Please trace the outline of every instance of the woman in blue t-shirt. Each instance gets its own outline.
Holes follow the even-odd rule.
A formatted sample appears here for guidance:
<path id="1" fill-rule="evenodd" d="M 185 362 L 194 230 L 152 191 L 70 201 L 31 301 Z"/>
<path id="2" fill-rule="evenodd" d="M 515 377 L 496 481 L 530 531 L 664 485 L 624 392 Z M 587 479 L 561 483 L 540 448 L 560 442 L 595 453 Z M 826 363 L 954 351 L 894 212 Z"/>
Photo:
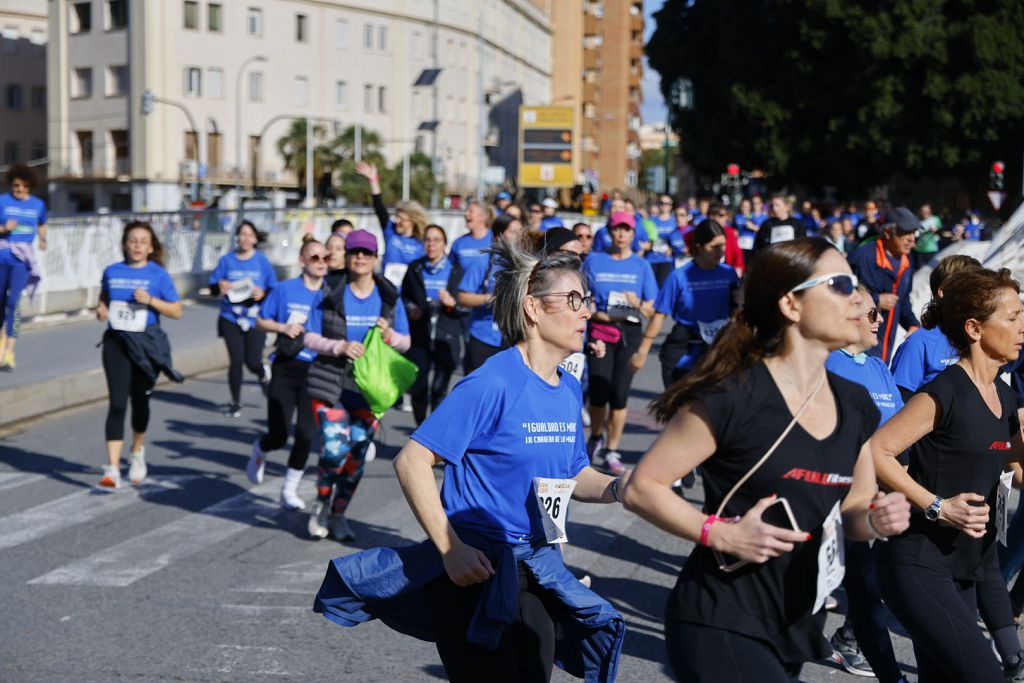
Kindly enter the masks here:
<path id="1" fill-rule="evenodd" d="M 565 566 L 556 544 L 566 541 L 564 526 L 569 500 L 609 504 L 617 500 L 620 481 L 589 468 L 580 421 L 581 398 L 578 380 L 557 367 L 562 358 L 582 349 L 591 306 L 577 256 L 560 251 L 540 257 L 502 239 L 495 242 L 497 280 L 493 311 L 503 334 L 512 344 L 463 380 L 417 430 L 394 462 L 401 488 L 430 540 L 413 547 L 369 550 L 333 561 L 314 607 L 339 624 L 349 626 L 378 617 L 398 631 L 434 641 L 450 681 L 514 680 L 549 681 L 555 659 L 572 675 L 592 681 L 613 681 L 625 624 L 614 608 L 575 579 Z M 444 484 L 438 493 L 433 466 L 444 462 Z"/>
<path id="2" fill-rule="evenodd" d="M 250 221 L 241 221 L 235 233 L 237 249 L 221 257 L 209 280 L 211 290 L 222 297 L 221 310 L 218 320 L 218 336 L 224 339 L 229 358 L 228 381 L 232 401 L 224 413 L 226 417 L 239 417 L 241 408 L 240 396 L 243 364 L 257 376 L 265 391 L 268 380 L 262 361 L 266 333 L 256 327 L 256 318 L 259 312 L 258 304 L 277 283 L 277 277 L 267 257 L 255 248 L 266 239 Z"/>
<path id="3" fill-rule="evenodd" d="M 634 239 L 635 217 L 629 211 L 612 214 L 611 223 L 612 246 L 608 252 L 593 252 L 584 263 L 583 272 L 593 293 L 596 310 L 590 325 L 589 337 L 606 343 L 605 356 L 591 358 L 589 364 L 591 433 L 587 450 L 598 463 L 603 456 L 604 466 L 614 474 L 620 474 L 625 470 L 618 447 L 626 422 L 626 406 L 633 375 L 629 368 L 629 358 L 638 347 L 642 336 L 641 318 L 653 316 L 653 303 L 658 291 L 654 274 L 649 263 L 632 251 L 630 245 Z M 603 437 L 607 426 L 607 440 Z"/>
<path id="4" fill-rule="evenodd" d="M 714 220 L 706 219 L 693 230 L 693 260 L 674 270 L 658 294 L 654 305 L 655 313 L 648 324 L 644 336 L 630 361 L 630 367 L 635 372 L 642 368 L 652 345 L 660 332 L 666 318 L 670 316 L 677 323 L 662 345 L 660 356 L 662 377 L 665 388 L 692 368 L 713 340 L 719 329 L 727 323 L 736 304 L 739 280 L 734 268 L 721 262 L 727 245 L 724 228 Z"/>
<path id="5" fill-rule="evenodd" d="M 38 269 L 32 243 L 38 237 L 39 250 L 47 249 L 46 205 L 42 200 L 29 194 L 38 182 L 36 176 L 30 167 L 20 163 L 10 166 L 5 178 L 12 191 L 0 196 L 0 370 L 13 370 L 15 366 L 14 350 L 20 326 L 19 305 L 22 292 L 30 282 L 39 280 Z"/>
<path id="6" fill-rule="evenodd" d="M 423 207 L 417 201 L 402 201 L 396 206 L 395 219 L 391 219 L 383 202 L 376 164 L 359 161 L 356 166 L 357 173 L 366 177 L 370 184 L 373 206 L 382 230 L 384 242 L 384 253 L 381 262 L 381 272 L 395 287 L 400 287 L 410 263 L 424 254 L 423 236 L 429 219 Z"/>
<path id="7" fill-rule="evenodd" d="M 145 434 L 150 416 L 149 399 L 156 377 L 149 374 L 140 366 L 137 348 L 143 337 L 149 340 L 145 344 L 156 344 L 161 335 L 153 333 L 152 327 L 159 326 L 160 314 L 178 320 L 182 314 L 182 307 L 173 280 L 162 266 L 163 248 L 152 227 L 144 222 L 134 221 L 126 225 L 122 237 L 122 250 L 124 261 L 110 265 L 103 271 L 100 298 L 96 311 L 97 319 L 109 323 L 102 340 L 102 361 L 109 393 L 109 405 L 105 426 L 108 463 L 104 468 L 99 486 L 115 488 L 121 485 L 120 462 L 124 436 L 124 424 L 129 398 L 131 402 L 133 439 L 129 459 L 129 481 L 139 483 L 145 479 L 147 472 L 144 451 Z M 164 350 L 169 363 L 170 350 L 168 345 Z"/>

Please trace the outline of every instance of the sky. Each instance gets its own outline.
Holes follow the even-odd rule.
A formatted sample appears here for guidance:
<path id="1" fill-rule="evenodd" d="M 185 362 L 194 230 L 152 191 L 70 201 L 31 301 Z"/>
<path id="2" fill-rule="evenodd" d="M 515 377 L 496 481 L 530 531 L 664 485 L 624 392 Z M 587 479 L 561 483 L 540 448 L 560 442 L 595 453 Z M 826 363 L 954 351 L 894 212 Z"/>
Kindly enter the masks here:
<path id="1" fill-rule="evenodd" d="M 657 72 L 649 68 L 646 57 L 644 57 L 644 76 L 642 84 L 643 103 L 641 113 L 644 123 L 664 122 L 666 117 L 666 106 L 660 91 L 660 77 Z M 652 15 L 662 7 L 664 0 L 644 0 L 645 26 L 645 43 L 649 40 L 657 25 Z"/>

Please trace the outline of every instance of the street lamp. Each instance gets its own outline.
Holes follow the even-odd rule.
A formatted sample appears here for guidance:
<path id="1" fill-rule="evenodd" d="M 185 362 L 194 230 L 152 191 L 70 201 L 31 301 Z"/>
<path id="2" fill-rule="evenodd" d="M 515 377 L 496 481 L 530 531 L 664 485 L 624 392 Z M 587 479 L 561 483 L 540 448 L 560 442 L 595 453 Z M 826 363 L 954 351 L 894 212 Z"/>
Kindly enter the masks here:
<path id="1" fill-rule="evenodd" d="M 247 66 L 256 62 L 268 62 L 268 57 L 261 55 L 254 55 L 243 61 L 236 75 L 236 124 L 235 128 L 236 144 L 236 183 L 235 188 L 238 201 L 238 208 L 240 212 L 242 207 L 241 194 L 241 166 L 242 144 L 241 107 L 242 96 L 241 93 L 241 84 L 242 76 Z"/>

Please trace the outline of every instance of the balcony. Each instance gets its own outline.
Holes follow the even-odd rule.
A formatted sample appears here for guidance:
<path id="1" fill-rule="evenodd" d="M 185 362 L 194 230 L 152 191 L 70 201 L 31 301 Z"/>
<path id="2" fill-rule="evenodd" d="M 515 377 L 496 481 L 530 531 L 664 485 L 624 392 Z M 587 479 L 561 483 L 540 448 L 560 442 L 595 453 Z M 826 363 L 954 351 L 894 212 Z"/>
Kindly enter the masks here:
<path id="1" fill-rule="evenodd" d="M 600 87 L 595 83 L 586 82 L 583 86 L 583 101 L 586 103 L 595 103 L 599 102 L 600 96 Z"/>
<path id="2" fill-rule="evenodd" d="M 593 49 L 584 50 L 584 70 L 600 70 L 602 66 L 602 61 L 597 50 Z"/>
<path id="3" fill-rule="evenodd" d="M 629 27 L 631 31 L 638 32 L 642 35 L 644 26 L 644 19 L 641 13 L 631 13 L 630 22 Z"/>
<path id="4" fill-rule="evenodd" d="M 583 32 L 585 36 L 595 36 L 601 34 L 601 19 L 590 12 L 584 14 L 584 30 Z"/>
<path id="5" fill-rule="evenodd" d="M 642 59 L 643 55 L 643 45 L 642 40 L 635 40 L 630 42 L 629 59 L 638 61 Z"/>

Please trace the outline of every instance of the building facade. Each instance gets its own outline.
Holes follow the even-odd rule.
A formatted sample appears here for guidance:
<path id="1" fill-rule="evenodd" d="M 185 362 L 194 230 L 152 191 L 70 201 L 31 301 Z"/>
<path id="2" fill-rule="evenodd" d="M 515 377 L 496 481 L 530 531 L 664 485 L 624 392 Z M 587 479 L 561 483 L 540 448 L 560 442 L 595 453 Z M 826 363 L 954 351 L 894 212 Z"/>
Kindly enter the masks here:
<path id="1" fill-rule="evenodd" d="M 46 145 L 46 84 L 47 0 L 0 0 L 0 106 L 0 167 L 16 162 L 30 162 L 41 172 L 45 171 Z"/>
<path id="2" fill-rule="evenodd" d="M 50 0 L 49 131 L 53 209 L 59 211 L 176 209 L 192 195 L 192 182 L 200 181 L 207 196 L 225 194 L 223 205 L 233 205 L 236 182 L 246 197 L 251 183 L 294 190 L 300 182 L 285 166 L 276 144 L 296 119 L 308 117 L 331 132 L 357 124 L 380 135 L 384 157 L 392 164 L 416 146 L 430 154 L 436 133 L 437 169 L 450 192 L 473 193 L 486 156 L 482 151 L 488 119 L 486 99 L 518 92 L 526 103 L 546 103 L 551 97 L 552 41 L 548 1 L 534 0 L 251 0 L 240 2 L 221 0 Z M 413 87 L 422 70 L 436 66 L 441 69 L 435 98 L 432 86 Z M 155 98 L 144 106 L 146 91 Z"/>

